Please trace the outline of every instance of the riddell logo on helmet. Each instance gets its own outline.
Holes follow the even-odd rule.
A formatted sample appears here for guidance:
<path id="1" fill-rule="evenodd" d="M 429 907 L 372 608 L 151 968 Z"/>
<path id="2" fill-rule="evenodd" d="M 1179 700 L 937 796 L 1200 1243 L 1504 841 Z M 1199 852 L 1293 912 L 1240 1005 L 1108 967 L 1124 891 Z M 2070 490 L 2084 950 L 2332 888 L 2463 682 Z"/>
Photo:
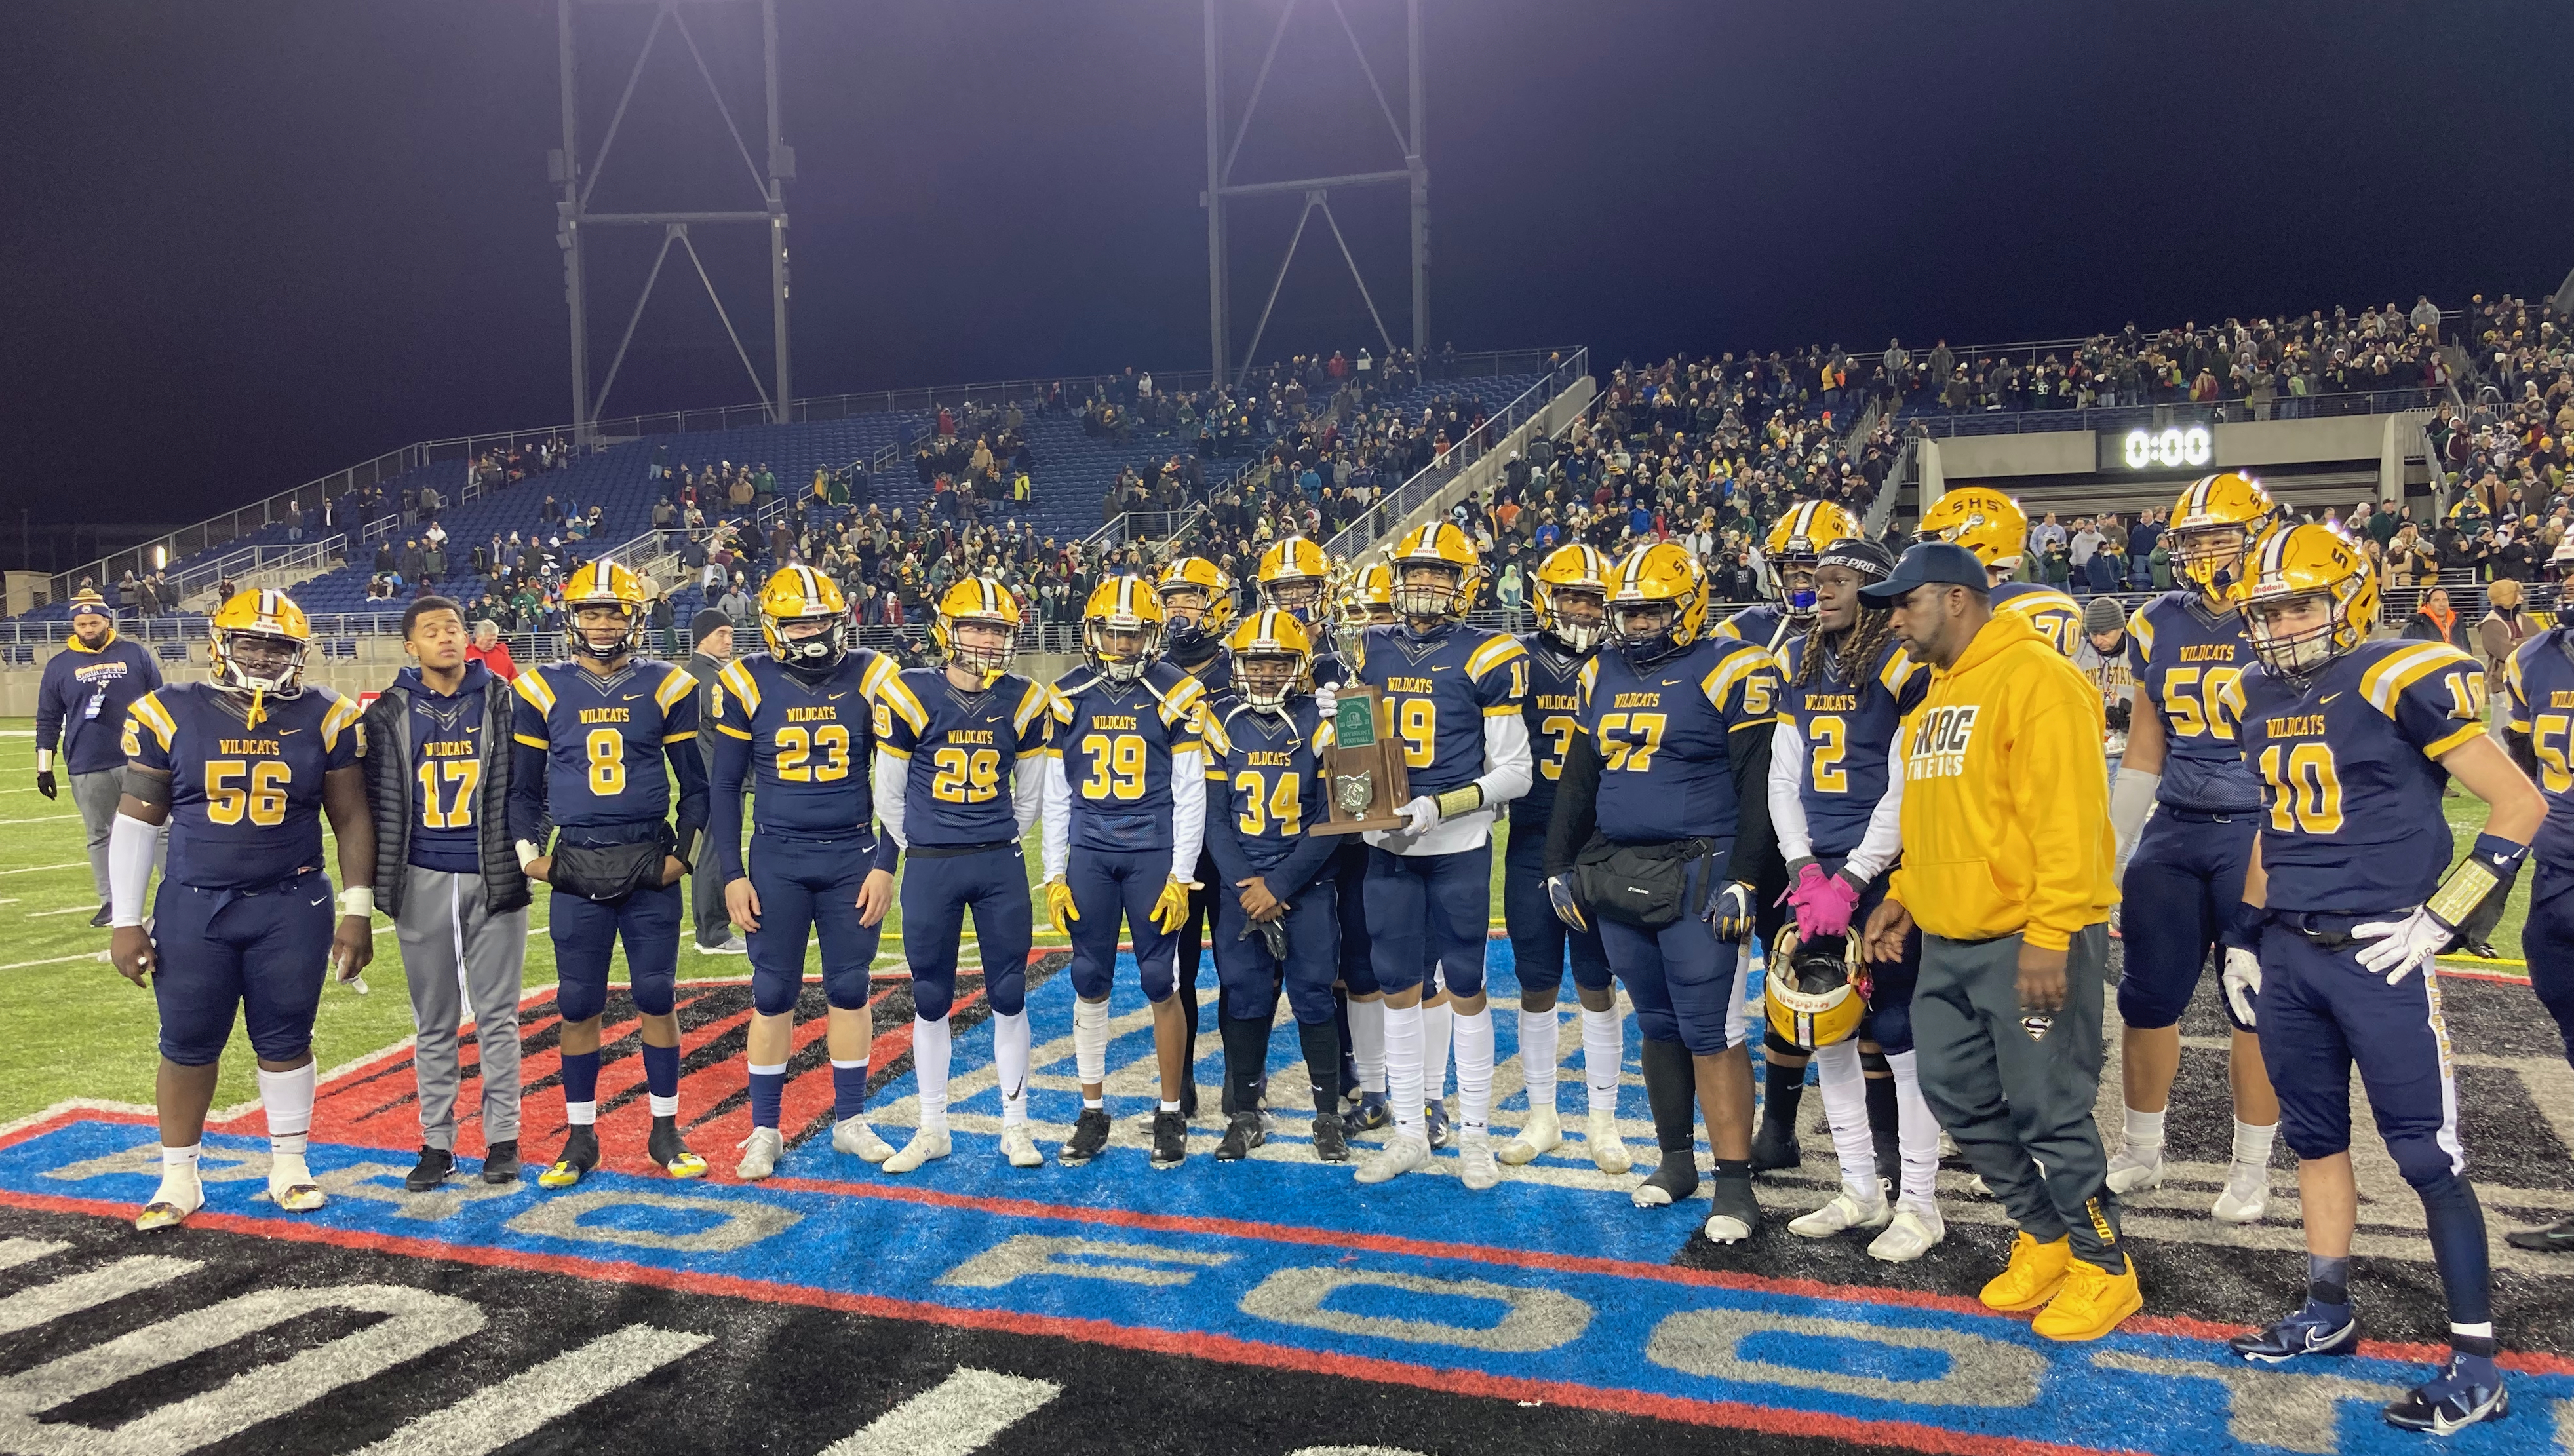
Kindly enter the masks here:
<path id="1" fill-rule="evenodd" d="M 1963 762 L 1979 709 L 1976 704 L 1934 708 L 1926 713 L 1908 750 L 1908 780 L 1919 780 L 1961 775 Z"/>

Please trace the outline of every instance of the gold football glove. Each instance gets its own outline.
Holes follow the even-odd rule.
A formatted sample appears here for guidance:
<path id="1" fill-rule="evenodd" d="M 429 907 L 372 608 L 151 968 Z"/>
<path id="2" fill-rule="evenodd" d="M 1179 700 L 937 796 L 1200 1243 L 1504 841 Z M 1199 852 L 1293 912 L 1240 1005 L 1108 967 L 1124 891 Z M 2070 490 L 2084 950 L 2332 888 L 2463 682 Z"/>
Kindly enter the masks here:
<path id="1" fill-rule="evenodd" d="M 1195 887 L 1192 883 L 1174 877 L 1167 881 L 1165 889 L 1154 906 L 1151 917 L 1156 927 L 1166 934 L 1176 934 L 1187 921 L 1190 908 L 1190 893 Z"/>
<path id="2" fill-rule="evenodd" d="M 1079 920 L 1079 915 L 1072 893 L 1064 879 L 1058 877 L 1044 882 L 1047 913 L 1055 933 L 1068 935 L 1070 922 Z"/>

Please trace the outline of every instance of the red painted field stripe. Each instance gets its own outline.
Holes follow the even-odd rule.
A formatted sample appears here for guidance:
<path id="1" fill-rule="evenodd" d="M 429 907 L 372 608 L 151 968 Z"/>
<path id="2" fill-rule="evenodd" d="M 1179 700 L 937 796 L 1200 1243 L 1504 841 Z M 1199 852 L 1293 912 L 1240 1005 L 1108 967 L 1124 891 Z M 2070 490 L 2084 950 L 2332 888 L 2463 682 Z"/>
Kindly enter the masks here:
<path id="1" fill-rule="evenodd" d="M 835 1093 L 827 1061 L 788 1081 L 781 1102 L 780 1127 L 791 1134 L 826 1113 L 834 1105 Z M 749 1116 L 746 1104 L 699 1128 L 690 1129 L 690 1138 L 705 1137 L 700 1153 L 711 1147 L 728 1147 L 748 1132 Z M 872 1039 L 868 1058 L 870 1071 L 886 1068 L 911 1051 L 915 1024 L 910 1020 Z M 826 1019 L 818 1019 L 798 1029 L 797 1047 L 808 1045 L 814 1037 L 825 1035 Z M 951 1017 L 981 1002 L 980 989 L 959 995 L 951 1012 Z M 871 1011 L 880 994 L 868 1004 Z M 725 1170 L 723 1181 L 733 1181 Z M 746 1071 L 732 1074 L 746 1078 Z"/>
<path id="2" fill-rule="evenodd" d="M 1919 1424 L 1777 1409 L 1732 1401 L 1710 1401 L 1409 1364 L 1373 1357 L 1339 1355 L 1206 1332 L 1131 1328 L 1099 1320 L 970 1309 L 601 1260 L 442 1243 L 430 1239 L 343 1230 L 251 1216 L 199 1212 L 189 1226 L 449 1261 L 658 1287 L 696 1295 L 794 1303 L 875 1317 L 1018 1334 L 1030 1334 L 1262 1368 L 1279 1368 L 1500 1399 L 1535 1401 L 1716 1427 L 1891 1445 L 1946 1456 L 2094 1456 L 2112 1450 L 1959 1432 Z M 88 1200 L 0 1191 L 0 1203 L 51 1212 L 127 1217 L 125 1207 Z"/>

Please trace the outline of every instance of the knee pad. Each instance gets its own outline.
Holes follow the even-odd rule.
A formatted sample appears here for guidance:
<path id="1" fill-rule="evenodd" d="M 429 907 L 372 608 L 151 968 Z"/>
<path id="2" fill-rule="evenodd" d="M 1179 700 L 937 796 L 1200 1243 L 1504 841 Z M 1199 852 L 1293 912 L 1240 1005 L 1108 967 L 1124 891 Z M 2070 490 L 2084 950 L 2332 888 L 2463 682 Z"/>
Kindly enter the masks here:
<path id="1" fill-rule="evenodd" d="M 2389 1145 L 2389 1151 L 2401 1175 L 2427 1202 L 2447 1194 L 2451 1188 L 2464 1186 L 2457 1177 L 2457 1159 L 2428 1132 L 2409 1134 Z"/>
<path id="2" fill-rule="evenodd" d="M 1912 1051 L 1915 1045 L 1910 1003 L 1890 1003 L 1886 1005 L 1872 1007 L 1865 1025 L 1868 1037 L 1880 1047 L 1880 1056 L 1890 1056 Z"/>
<path id="3" fill-rule="evenodd" d="M 1105 961 L 1088 955 L 1076 954 L 1067 965 L 1066 970 L 1078 1000 L 1099 1001 L 1110 997 L 1113 984 L 1113 959 Z"/>
<path id="4" fill-rule="evenodd" d="M 632 998 L 639 1012 L 647 1016 L 665 1016 L 671 1014 L 674 1006 L 674 977 L 667 973 L 634 976 L 631 985 Z"/>
<path id="5" fill-rule="evenodd" d="M 1678 1020 L 1668 1008 L 1650 1009 L 1640 1006 L 1635 1011 L 1641 1035 L 1647 1041 L 1679 1044 L 1683 1040 Z"/>
<path id="6" fill-rule="evenodd" d="M 1295 1020 L 1301 1026 L 1312 1026 L 1337 1022 L 1338 1007 L 1330 987 L 1308 983 L 1289 982 L 1285 987 L 1285 995 Z"/>
<path id="7" fill-rule="evenodd" d="M 800 995 L 802 976 L 754 964 L 751 978 L 755 1011 L 760 1015 L 772 1017 L 792 1014 Z"/>
<path id="8" fill-rule="evenodd" d="M 952 978 L 935 981 L 916 978 L 911 982 L 915 1016 L 922 1021 L 936 1022 L 949 1016 L 953 1006 L 954 986 Z"/>
<path id="9" fill-rule="evenodd" d="M 1266 1024 L 1274 1018 L 1279 993 L 1277 981 L 1270 976 L 1228 978 L 1222 983 L 1220 1001 L 1224 1018 L 1235 1021 L 1255 1021 Z"/>
<path id="10" fill-rule="evenodd" d="M 2117 986 L 2116 1001 L 2121 1021 L 2132 1030 L 2158 1030 L 2176 1025 L 2186 1007 L 2190 991 L 2195 989 L 2195 976 L 2174 995 L 2174 988 L 2153 986 L 2150 978 L 2139 974 L 2135 966 L 2129 963 Z"/>
<path id="11" fill-rule="evenodd" d="M 1171 997 L 1176 990 L 1175 962 L 1172 958 L 1158 957 L 1151 960 L 1138 960 L 1140 985 L 1148 1002 L 1158 1003 Z M 1103 978 L 1100 995 L 1106 995 L 1106 978 Z"/>
<path id="12" fill-rule="evenodd" d="M 862 1010 L 867 1006 L 871 991 L 869 968 L 865 962 L 836 968 L 825 965 L 823 979 L 827 1005 L 833 1009 L 844 1011 Z"/>
<path id="13" fill-rule="evenodd" d="M 558 1013 L 562 1021 L 569 1023 L 585 1022 L 603 1015 L 606 1002 L 605 978 L 598 982 L 568 979 L 559 984 L 557 996 Z"/>
<path id="14" fill-rule="evenodd" d="M 986 971 L 985 991 L 986 999 L 995 1014 L 1001 1016 L 1017 1016 L 1024 1011 L 1025 983 L 1024 962 L 1005 972 Z"/>

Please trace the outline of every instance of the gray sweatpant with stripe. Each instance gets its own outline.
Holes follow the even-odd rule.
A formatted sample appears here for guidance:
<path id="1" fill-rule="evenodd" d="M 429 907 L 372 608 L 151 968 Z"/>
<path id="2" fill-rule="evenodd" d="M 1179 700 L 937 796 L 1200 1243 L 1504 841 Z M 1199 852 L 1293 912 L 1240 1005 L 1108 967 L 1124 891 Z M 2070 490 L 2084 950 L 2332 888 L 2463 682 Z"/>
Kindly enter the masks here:
<path id="1" fill-rule="evenodd" d="M 2117 1207 L 2105 1183 L 2106 1157 L 2093 1112 L 2102 1069 L 2106 926 L 2101 923 L 2073 935 L 2066 958 L 2066 1000 L 2038 1039 L 2025 1030 L 2017 992 L 2017 961 L 2022 939 L 2016 934 L 1985 941 L 1954 941 L 1925 934 L 1912 1015 L 1922 1092 L 1937 1121 L 2021 1230 L 2044 1243 L 2069 1234 L 2074 1255 L 2103 1268 L 2121 1267 Z"/>
<path id="2" fill-rule="evenodd" d="M 529 917 L 527 908 L 495 916 L 485 909 L 484 885 L 480 874 L 455 874 L 409 866 L 397 932 L 415 1016 L 415 1063 L 424 1146 L 454 1151 L 456 1106 L 462 1082 L 459 1031 L 468 1008 L 477 1026 L 485 1144 L 519 1137 L 521 1102 L 521 1048 L 518 1018 Z"/>

